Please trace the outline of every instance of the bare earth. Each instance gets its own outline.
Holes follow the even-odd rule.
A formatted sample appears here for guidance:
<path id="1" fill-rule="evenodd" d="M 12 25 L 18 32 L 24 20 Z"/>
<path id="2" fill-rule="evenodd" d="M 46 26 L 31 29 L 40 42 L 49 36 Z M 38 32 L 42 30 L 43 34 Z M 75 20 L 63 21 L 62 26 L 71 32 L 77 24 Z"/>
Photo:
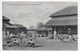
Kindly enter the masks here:
<path id="1" fill-rule="evenodd" d="M 63 42 L 59 40 L 50 39 L 52 40 L 43 38 L 37 38 L 35 41 L 36 48 L 35 46 L 35 48 L 29 47 L 24 47 L 18 46 L 20 47 L 15 46 L 11 47 L 3 46 L 3 50 L 77 50 L 78 49 L 77 46 L 78 46 L 77 43 L 78 45 L 77 41 L 69 42 Z"/>

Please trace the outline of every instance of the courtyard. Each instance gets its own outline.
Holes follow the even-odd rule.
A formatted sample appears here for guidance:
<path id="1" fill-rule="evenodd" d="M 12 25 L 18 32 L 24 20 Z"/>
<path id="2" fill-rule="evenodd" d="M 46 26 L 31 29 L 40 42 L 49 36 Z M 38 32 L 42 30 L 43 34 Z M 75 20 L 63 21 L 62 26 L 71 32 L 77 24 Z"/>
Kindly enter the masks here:
<path id="1" fill-rule="evenodd" d="M 3 46 L 3 49 L 6 50 L 77 50 L 78 49 L 77 44 L 78 44 L 77 41 L 67 42 L 62 41 L 55 39 L 57 40 L 51 39 L 40 38 L 36 38 L 38 39 L 35 39 L 35 43 L 36 47 L 35 48 L 29 47 L 17 46 L 19 47 L 15 46 L 11 47 L 5 46 Z"/>

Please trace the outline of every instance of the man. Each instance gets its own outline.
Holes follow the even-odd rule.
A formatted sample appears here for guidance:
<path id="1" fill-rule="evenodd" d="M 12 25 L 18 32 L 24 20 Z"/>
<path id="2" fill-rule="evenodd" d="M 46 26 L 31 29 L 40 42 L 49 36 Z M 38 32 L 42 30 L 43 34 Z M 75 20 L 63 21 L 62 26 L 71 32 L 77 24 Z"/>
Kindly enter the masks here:
<path id="1" fill-rule="evenodd" d="M 35 39 L 31 38 L 30 39 L 28 42 L 28 46 L 35 47 L 34 40 Z"/>
<path id="2" fill-rule="evenodd" d="M 56 30 L 54 28 L 54 40 L 56 38 L 56 34 L 57 34 Z"/>
<path id="3" fill-rule="evenodd" d="M 34 33 L 32 33 L 28 42 L 28 46 L 35 47 L 34 40 L 35 38 Z"/>
<path id="4" fill-rule="evenodd" d="M 68 35 L 71 35 L 71 30 L 72 29 L 68 28 Z"/>

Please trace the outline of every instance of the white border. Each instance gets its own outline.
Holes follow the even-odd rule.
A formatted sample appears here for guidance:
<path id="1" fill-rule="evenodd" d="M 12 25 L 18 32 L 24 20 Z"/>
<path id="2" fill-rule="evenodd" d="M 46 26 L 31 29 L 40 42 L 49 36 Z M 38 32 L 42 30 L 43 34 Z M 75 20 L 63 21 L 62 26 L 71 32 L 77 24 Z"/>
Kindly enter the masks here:
<path id="1" fill-rule="evenodd" d="M 10 1 L 10 2 L 17 1 L 18 2 L 19 1 L 19 2 L 22 2 L 22 1 L 28 1 L 28 2 L 64 2 L 65 1 L 65 2 L 78 2 L 78 8 L 79 8 L 80 5 L 80 1 L 79 0 L 0 0 L 0 50 L 1 52 L 21 52 L 24 51 L 25 52 L 24 50 L 22 50 L 20 51 L 20 50 L 14 51 L 12 50 L 12 51 L 4 51 L 4 50 L 2 50 L 2 3 L 3 1 Z M 79 30 L 80 28 L 79 28 L 80 24 L 79 25 L 80 15 L 78 15 L 78 51 L 68 51 L 68 52 L 80 52 L 80 49 L 79 48 L 80 48 L 80 45 L 79 44 L 80 44 L 80 38 L 79 39 L 80 35 L 79 35 L 80 33 L 79 33 Z M 64 51 L 60 51 L 60 50 L 54 52 L 64 52 Z M 30 51 L 28 50 L 28 51 L 26 50 L 27 52 L 33 52 L 33 51 Z M 79 14 L 80 9 L 78 9 L 78 14 Z M 42 51 L 42 52 L 45 52 L 45 51 Z M 40 52 L 40 50 L 38 52 Z M 46 52 L 48 52 L 47 50 Z M 67 52 L 66 50 L 65 52 Z M 54 51 L 54 50 L 53 51 Z"/>

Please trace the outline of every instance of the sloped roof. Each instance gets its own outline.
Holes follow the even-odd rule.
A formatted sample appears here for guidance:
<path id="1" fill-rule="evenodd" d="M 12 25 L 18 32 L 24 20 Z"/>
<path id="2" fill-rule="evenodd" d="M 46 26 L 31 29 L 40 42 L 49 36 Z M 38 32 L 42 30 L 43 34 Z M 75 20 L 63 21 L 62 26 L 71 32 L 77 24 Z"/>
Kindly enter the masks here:
<path id="1" fill-rule="evenodd" d="M 4 16 L 2 16 L 2 19 L 5 20 L 10 20 L 10 19 Z"/>
<path id="2" fill-rule="evenodd" d="M 68 15 L 77 14 L 77 6 L 70 6 L 68 7 L 67 7 L 56 12 L 50 15 L 50 17 L 61 16 Z"/>
<path id="3" fill-rule="evenodd" d="M 20 24 L 12 24 L 15 26 L 23 28 L 27 28 L 26 27 Z"/>
<path id="4" fill-rule="evenodd" d="M 72 18 L 57 18 L 49 20 L 45 25 L 46 26 L 57 26 L 60 25 L 58 26 L 63 25 L 77 25 L 77 18 L 75 17 L 76 18 L 70 17 Z"/>
<path id="5" fill-rule="evenodd" d="M 18 27 L 10 25 L 6 23 L 3 23 L 3 27 L 8 28 L 18 28 Z"/>
<path id="6" fill-rule="evenodd" d="M 27 28 L 24 26 L 20 24 L 12 24 L 17 27 L 22 31 L 26 33 L 27 33 Z"/>

